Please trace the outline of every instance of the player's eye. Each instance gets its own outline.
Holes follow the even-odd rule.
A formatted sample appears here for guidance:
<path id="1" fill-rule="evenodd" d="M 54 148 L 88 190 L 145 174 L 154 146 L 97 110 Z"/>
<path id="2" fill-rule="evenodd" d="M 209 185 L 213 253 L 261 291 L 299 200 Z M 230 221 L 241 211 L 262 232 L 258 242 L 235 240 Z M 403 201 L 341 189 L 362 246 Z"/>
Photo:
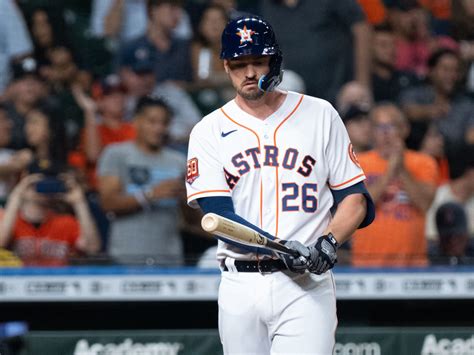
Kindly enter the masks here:
<path id="1" fill-rule="evenodd" d="M 245 68 L 247 64 L 241 63 L 232 63 L 230 66 L 231 69 L 234 70 L 241 69 Z"/>

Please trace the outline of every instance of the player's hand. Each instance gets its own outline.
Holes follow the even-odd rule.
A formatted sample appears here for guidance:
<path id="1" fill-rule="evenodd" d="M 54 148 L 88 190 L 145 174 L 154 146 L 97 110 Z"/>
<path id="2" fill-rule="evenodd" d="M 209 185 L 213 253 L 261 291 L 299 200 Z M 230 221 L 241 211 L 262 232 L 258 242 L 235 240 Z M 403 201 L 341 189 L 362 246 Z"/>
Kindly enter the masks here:
<path id="1" fill-rule="evenodd" d="M 307 266 L 309 271 L 315 274 L 320 275 L 324 273 L 334 267 L 335 263 L 337 263 L 337 252 L 338 244 L 336 240 L 330 232 L 328 235 L 324 235 L 320 237 L 314 246 L 309 247 L 310 255 Z"/>
<path id="2" fill-rule="evenodd" d="M 304 273 L 308 268 L 308 259 L 310 256 L 310 252 L 309 248 L 305 246 L 301 243 L 297 241 L 287 241 L 284 245 L 298 252 L 300 256 L 296 258 L 288 254 L 278 253 L 278 257 L 282 260 L 290 271 L 297 273 Z"/>

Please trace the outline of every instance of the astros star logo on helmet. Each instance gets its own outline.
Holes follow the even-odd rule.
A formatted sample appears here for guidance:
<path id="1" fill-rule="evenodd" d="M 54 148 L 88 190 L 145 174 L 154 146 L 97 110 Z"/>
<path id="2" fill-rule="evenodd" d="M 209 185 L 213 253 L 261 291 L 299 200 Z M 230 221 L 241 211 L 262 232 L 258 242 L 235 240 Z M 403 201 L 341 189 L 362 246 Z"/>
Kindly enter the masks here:
<path id="1" fill-rule="evenodd" d="M 243 29 L 238 28 L 239 33 L 238 31 L 236 34 L 241 38 L 240 40 L 240 44 L 242 44 L 246 42 L 253 42 L 251 35 L 252 36 L 256 32 L 250 29 L 247 29 L 246 25 L 244 25 Z"/>

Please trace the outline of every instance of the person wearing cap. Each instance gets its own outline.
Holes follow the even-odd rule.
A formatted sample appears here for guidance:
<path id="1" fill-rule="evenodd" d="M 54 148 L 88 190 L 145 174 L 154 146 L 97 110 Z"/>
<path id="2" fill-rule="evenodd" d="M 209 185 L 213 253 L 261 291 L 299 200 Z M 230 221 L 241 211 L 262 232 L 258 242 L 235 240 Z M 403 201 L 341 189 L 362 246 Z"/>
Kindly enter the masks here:
<path id="1" fill-rule="evenodd" d="M 196 105 L 187 92 L 174 82 L 170 81 L 164 82 L 157 82 L 154 72 L 155 64 L 153 52 L 147 45 L 140 45 L 133 51 L 128 53 L 124 57 L 119 69 L 119 74 L 122 81 L 127 90 L 125 116 L 125 120 L 129 121 L 133 119 L 136 105 L 140 97 L 151 95 L 164 98 L 172 111 L 173 118 L 171 121 L 169 129 L 169 143 L 181 150 L 186 147 L 189 134 L 192 128 L 201 118 L 201 113 Z"/>
<path id="2" fill-rule="evenodd" d="M 155 67 L 153 67 L 157 82 L 161 82 L 171 80 L 183 85 L 192 80 L 192 72 L 190 58 L 190 46 L 189 41 L 178 39 L 172 34 L 179 22 L 183 9 L 181 0 L 147 0 L 148 27 L 146 34 L 124 44 L 118 54 L 118 62 L 120 67 L 129 60 L 128 58 L 138 55 L 137 51 L 143 48 L 147 48 Z"/>
<path id="3" fill-rule="evenodd" d="M 48 89 L 38 72 L 37 61 L 32 57 L 27 57 L 19 61 L 12 64 L 12 68 L 13 78 L 7 90 L 8 94 L 4 104 L 7 112 L 13 123 L 12 134 L 10 145 L 11 149 L 21 149 L 26 147 L 26 143 L 23 131 L 24 124 L 27 113 L 40 104 L 41 101 L 47 97 L 48 93 Z"/>
<path id="4" fill-rule="evenodd" d="M 348 133 L 354 150 L 357 153 L 365 152 L 371 149 L 373 132 L 372 123 L 369 117 L 369 108 L 363 105 L 354 104 L 350 106 L 346 112 L 340 114 Z"/>
<path id="5" fill-rule="evenodd" d="M 455 265 L 472 263 L 473 254 L 469 255 L 469 240 L 468 221 L 465 209 L 459 203 L 453 202 L 448 202 L 440 206 L 436 211 L 435 219 L 436 223 L 436 228 L 439 235 L 437 251 L 431 257 L 433 263 L 438 264 L 444 264 Z"/>
<path id="6" fill-rule="evenodd" d="M 121 79 L 128 92 L 128 98 L 126 106 L 126 119 L 130 120 L 134 117 L 135 106 L 138 98 L 151 94 L 157 83 L 154 71 L 155 66 L 154 53 L 150 46 L 143 44 L 144 45 L 137 46 L 132 50 L 124 53 L 119 64 L 118 72 Z"/>
<path id="7" fill-rule="evenodd" d="M 338 94 L 336 102 L 337 108 L 345 125 L 355 152 L 358 153 L 366 151 L 371 148 L 372 140 L 372 126 L 371 121 L 369 118 L 369 113 L 373 105 L 373 99 L 372 94 L 367 87 L 355 81 L 352 81 L 345 84 L 341 89 Z"/>
<path id="8" fill-rule="evenodd" d="M 332 354 L 335 344 L 334 334 L 337 324 L 336 306 L 331 271 L 338 259 L 337 251 L 352 235 L 356 229 L 369 225 L 374 220 L 374 206 L 364 185 L 365 175 L 356 161 L 348 135 L 336 110 L 325 100 L 296 92 L 279 90 L 279 85 L 284 74 L 281 66 L 285 59 L 271 23 L 259 16 L 249 15 L 230 21 L 222 32 L 220 57 L 234 89 L 234 98 L 204 117 L 192 130 L 189 145 L 186 184 L 189 205 L 245 226 L 278 244 L 284 244 L 290 256 L 271 249 L 264 243 L 248 244 L 232 237 L 231 233 L 218 240 L 217 256 L 221 273 L 219 296 L 219 330 L 224 354 Z M 330 210 L 338 209 L 332 216 Z"/>
<path id="9" fill-rule="evenodd" d="M 93 189 L 96 186 L 95 175 L 95 165 L 102 150 L 110 144 L 132 140 L 135 138 L 135 129 L 132 123 L 124 121 L 126 89 L 118 75 L 111 74 L 94 84 L 92 88 L 92 98 L 87 96 L 79 86 L 73 87 L 73 93 L 76 101 L 83 111 L 85 124 L 81 137 L 80 151 L 84 156 L 89 183 Z"/>
<path id="10" fill-rule="evenodd" d="M 436 193 L 435 197 L 427 215 L 426 228 L 426 236 L 429 242 L 433 243 L 439 236 L 436 228 L 435 215 L 440 206 L 446 203 L 452 202 L 460 204 L 467 215 L 467 221 L 468 232 L 474 242 L 474 145 L 463 148 L 463 154 L 457 157 L 456 160 L 451 162 L 450 177 L 450 181 L 438 187 Z"/>

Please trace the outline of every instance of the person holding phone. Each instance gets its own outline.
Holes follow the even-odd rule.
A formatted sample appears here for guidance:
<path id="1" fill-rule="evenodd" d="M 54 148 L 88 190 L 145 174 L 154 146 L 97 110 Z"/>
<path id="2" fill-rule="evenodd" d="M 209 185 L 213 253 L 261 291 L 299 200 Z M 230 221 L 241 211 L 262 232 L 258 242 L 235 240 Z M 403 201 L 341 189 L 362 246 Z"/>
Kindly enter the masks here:
<path id="1" fill-rule="evenodd" d="M 70 257 L 79 254 L 92 254 L 99 251 L 101 244 L 99 234 L 85 198 L 84 191 L 72 175 L 65 174 L 54 178 L 46 177 L 41 174 L 31 174 L 24 177 L 16 186 L 8 198 L 3 217 L 0 223 L 0 248 L 8 248 L 21 258 L 24 264 L 30 266 L 58 266 L 67 265 Z M 61 214 L 56 212 L 52 208 L 58 200 L 65 202 L 73 208 L 74 215 Z"/>

